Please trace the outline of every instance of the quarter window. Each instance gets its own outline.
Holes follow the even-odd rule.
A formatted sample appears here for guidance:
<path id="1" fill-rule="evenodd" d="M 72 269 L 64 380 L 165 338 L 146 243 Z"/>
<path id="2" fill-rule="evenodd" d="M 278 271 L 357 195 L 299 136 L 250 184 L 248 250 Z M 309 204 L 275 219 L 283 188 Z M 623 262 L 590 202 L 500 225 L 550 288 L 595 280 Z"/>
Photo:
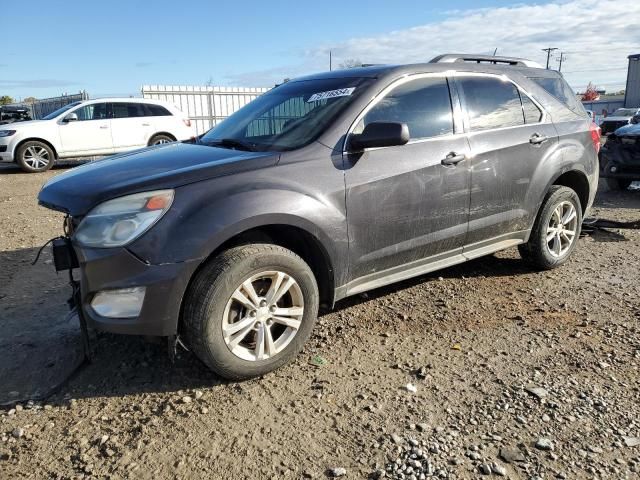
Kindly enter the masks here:
<path id="1" fill-rule="evenodd" d="M 144 104 L 145 112 L 146 116 L 170 116 L 172 115 L 169 110 L 162 106 L 153 104 Z"/>
<path id="2" fill-rule="evenodd" d="M 96 120 L 107 119 L 107 103 L 98 103 L 96 104 L 92 104 L 86 105 L 73 111 L 77 116 L 79 121 Z"/>
<path id="3" fill-rule="evenodd" d="M 464 95 L 469 118 L 471 131 L 478 131 L 506 127 L 524 125 L 523 111 L 519 93 L 514 84 L 497 78 L 483 77 L 468 77 L 460 79 Z"/>
<path id="4" fill-rule="evenodd" d="M 405 83 L 395 88 L 389 93 L 370 110 L 356 128 L 354 133 L 360 133 L 367 124 L 374 122 L 390 122 L 407 123 L 411 139 L 416 139 L 439 136 L 453 133 L 453 121 L 451 101 L 448 84 L 446 78 L 420 78 Z"/>
<path id="5" fill-rule="evenodd" d="M 537 123 L 541 121 L 542 116 L 542 112 L 534 102 L 524 93 L 520 92 L 520 94 L 525 121 L 526 124 Z"/>

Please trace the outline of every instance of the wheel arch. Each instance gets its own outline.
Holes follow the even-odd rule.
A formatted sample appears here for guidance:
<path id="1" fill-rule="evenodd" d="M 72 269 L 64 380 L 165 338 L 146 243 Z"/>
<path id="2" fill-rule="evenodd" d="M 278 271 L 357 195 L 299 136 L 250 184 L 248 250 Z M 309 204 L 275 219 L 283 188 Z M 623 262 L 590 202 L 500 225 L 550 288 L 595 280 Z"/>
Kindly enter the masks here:
<path id="1" fill-rule="evenodd" d="M 584 172 L 573 169 L 560 174 L 547 189 L 547 192 L 552 185 L 561 185 L 570 188 L 576 192 L 581 203 L 582 212 L 584 215 L 587 209 L 590 196 L 590 184 L 587 176 Z"/>
<path id="2" fill-rule="evenodd" d="M 192 287 L 194 280 L 200 271 L 213 259 L 222 252 L 230 248 L 245 245 L 260 243 L 274 244 L 290 250 L 302 258 L 310 267 L 317 281 L 321 308 L 328 309 L 333 307 L 335 300 L 335 273 L 332 259 L 327 249 L 320 239 L 307 229 L 297 225 L 281 223 L 269 223 L 242 230 L 234 233 L 216 247 L 199 265 L 192 275 L 184 291 L 178 322 L 177 332 L 181 330 L 184 308 L 184 302 L 188 292 Z"/>
<path id="3" fill-rule="evenodd" d="M 40 142 L 45 144 L 51 148 L 54 154 L 54 159 L 60 159 L 56 148 L 53 143 L 49 141 L 39 137 L 28 137 L 23 139 L 15 146 L 14 153 L 13 158 L 14 156 L 14 162 L 17 162 L 17 153 L 20 147 L 26 143 L 31 141 L 35 141 Z"/>
<path id="4" fill-rule="evenodd" d="M 177 141 L 177 138 L 172 133 L 165 131 L 158 131 L 160 132 L 156 132 L 149 136 L 148 143 L 147 141 L 147 146 L 151 146 L 151 142 L 155 136 L 163 135 L 166 136 L 170 138 L 174 141 Z"/>

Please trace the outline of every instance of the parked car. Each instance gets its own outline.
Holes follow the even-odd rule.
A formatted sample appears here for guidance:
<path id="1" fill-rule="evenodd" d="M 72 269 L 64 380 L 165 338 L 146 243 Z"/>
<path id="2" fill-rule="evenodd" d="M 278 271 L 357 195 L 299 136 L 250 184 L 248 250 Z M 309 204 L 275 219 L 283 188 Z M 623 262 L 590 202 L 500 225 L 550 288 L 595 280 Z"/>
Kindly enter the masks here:
<path id="1" fill-rule="evenodd" d="M 611 115 L 604 118 L 600 125 L 603 135 L 608 135 L 623 126 L 629 124 L 634 116 L 640 114 L 640 108 L 619 108 Z"/>
<path id="2" fill-rule="evenodd" d="M 564 265 L 576 247 L 583 218 L 594 200 L 598 178 L 599 131 L 560 74 L 523 60 L 498 57 L 444 55 L 427 64 L 358 68 L 329 72 L 291 80 L 262 95 L 192 143 L 173 143 L 82 166 L 49 180 L 39 194 L 40 205 L 66 213 L 66 240 L 60 240 L 54 256 L 59 269 L 66 269 L 62 259 L 77 256 L 79 267 L 78 309 L 94 328 L 115 333 L 166 336 L 173 347 L 178 336 L 202 361 L 221 376 L 238 379 L 261 375 L 284 364 L 300 350 L 312 331 L 319 307 L 330 308 L 340 299 L 515 246 L 525 260 L 543 270 Z"/>
<path id="3" fill-rule="evenodd" d="M 609 136 L 599 155 L 600 161 L 600 174 L 605 180 L 609 188 L 615 190 L 625 190 L 630 186 L 633 181 L 640 181 L 640 115 L 633 118 L 632 124 L 621 127 Z"/>
<path id="4" fill-rule="evenodd" d="M 0 106 L 0 125 L 23 121 L 31 120 L 30 111 L 27 107 L 5 106 Z"/>
<path id="5" fill-rule="evenodd" d="M 53 112 L 40 120 L 22 122 L 8 127 L 0 127 L 0 161 L 18 163 L 25 172 L 41 172 L 51 168 L 56 159 L 108 155 L 154 145 L 189 139 L 194 135 L 190 120 L 176 107 L 161 101 L 130 98 L 109 98 L 75 102 L 69 104 Z"/>

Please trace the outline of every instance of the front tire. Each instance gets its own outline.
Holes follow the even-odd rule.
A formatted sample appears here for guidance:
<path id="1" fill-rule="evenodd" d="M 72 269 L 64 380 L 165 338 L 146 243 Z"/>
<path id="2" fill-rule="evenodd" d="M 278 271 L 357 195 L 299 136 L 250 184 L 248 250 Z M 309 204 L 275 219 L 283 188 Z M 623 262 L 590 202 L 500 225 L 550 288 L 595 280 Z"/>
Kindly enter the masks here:
<path id="1" fill-rule="evenodd" d="M 223 252 L 212 260 L 197 273 L 185 298 L 183 321 L 185 338 L 192 351 L 213 371 L 224 378 L 239 380 L 263 375 L 287 363 L 299 352 L 310 335 L 317 317 L 319 301 L 318 287 L 313 273 L 307 264 L 296 254 L 282 247 L 268 244 L 254 244 L 232 248 Z"/>
<path id="2" fill-rule="evenodd" d="M 576 248 L 582 225 L 582 210 L 581 203 L 575 191 L 565 186 L 553 185 L 547 194 L 537 217 L 528 242 L 518 246 L 522 258 L 531 265 L 544 270 L 556 268 L 566 263 L 575 248 Z"/>
<path id="3" fill-rule="evenodd" d="M 149 146 L 161 145 L 173 142 L 175 141 L 175 139 L 168 135 L 162 134 L 156 134 L 151 138 L 149 142 Z"/>
<path id="4" fill-rule="evenodd" d="M 609 190 L 617 191 L 626 190 L 628 189 L 632 182 L 632 180 L 621 179 L 613 178 L 606 178 L 606 183 Z"/>
<path id="5" fill-rule="evenodd" d="M 16 161 L 23 171 L 31 173 L 43 172 L 50 169 L 53 165 L 55 160 L 55 155 L 51 147 L 43 142 L 35 141 L 28 141 L 21 145 L 16 152 Z"/>

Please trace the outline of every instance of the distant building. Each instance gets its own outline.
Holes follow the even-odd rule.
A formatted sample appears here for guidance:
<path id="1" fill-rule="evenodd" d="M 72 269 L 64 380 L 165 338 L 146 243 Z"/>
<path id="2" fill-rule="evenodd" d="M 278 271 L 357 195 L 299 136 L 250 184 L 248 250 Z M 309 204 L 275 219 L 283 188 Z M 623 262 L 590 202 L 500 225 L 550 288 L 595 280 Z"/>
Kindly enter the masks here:
<path id="1" fill-rule="evenodd" d="M 625 107 L 640 107 L 640 54 L 635 54 L 628 57 L 629 62 L 624 103 Z"/>

